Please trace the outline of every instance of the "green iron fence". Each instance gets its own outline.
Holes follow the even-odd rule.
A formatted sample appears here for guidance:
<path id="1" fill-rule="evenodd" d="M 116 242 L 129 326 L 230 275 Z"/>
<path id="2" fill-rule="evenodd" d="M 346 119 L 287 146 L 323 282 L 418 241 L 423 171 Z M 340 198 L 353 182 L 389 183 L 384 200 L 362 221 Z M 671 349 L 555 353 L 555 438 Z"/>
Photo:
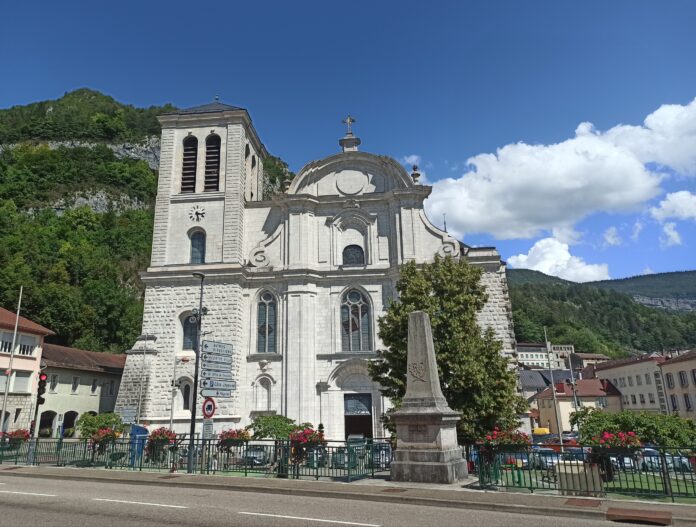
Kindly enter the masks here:
<path id="1" fill-rule="evenodd" d="M 548 492 L 567 495 L 600 497 L 615 494 L 651 498 L 696 498 L 696 451 L 691 448 L 669 448 L 653 447 L 626 449 L 612 449 L 581 446 L 560 448 L 512 447 L 499 446 L 494 449 L 478 446 L 472 452 L 481 486 L 489 488 L 499 487 L 522 490 Z"/>
<path id="2" fill-rule="evenodd" d="M 217 440 L 195 439 L 192 471 L 201 474 L 211 474 L 272 477 L 297 479 L 304 478 L 325 478 L 350 481 L 373 476 L 377 473 L 387 471 L 392 460 L 392 450 L 389 442 L 385 440 L 367 440 L 343 442 L 329 441 L 324 444 L 306 447 L 301 447 L 288 441 L 256 440 L 227 445 L 219 445 Z M 188 472 L 188 440 L 179 440 L 176 445 L 148 446 L 146 437 L 134 437 L 94 446 L 89 440 L 39 439 L 21 443 L 0 443 L 0 463 L 85 467 L 101 467 L 111 469 L 172 472 Z"/>

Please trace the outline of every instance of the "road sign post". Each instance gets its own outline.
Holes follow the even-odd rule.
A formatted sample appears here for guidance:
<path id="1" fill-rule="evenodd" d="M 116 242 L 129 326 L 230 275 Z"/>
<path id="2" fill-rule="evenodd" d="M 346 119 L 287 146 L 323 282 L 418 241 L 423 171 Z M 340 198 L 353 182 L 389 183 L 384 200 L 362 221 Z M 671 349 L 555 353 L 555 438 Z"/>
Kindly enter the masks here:
<path id="1" fill-rule="evenodd" d="M 202 389 L 200 394 L 205 397 L 212 397 L 227 398 L 231 397 L 231 392 L 236 390 L 236 383 L 231 371 L 232 367 L 232 361 L 234 349 L 232 344 L 214 341 L 204 340 L 201 344 L 201 368 L 202 366 L 200 385 Z"/>

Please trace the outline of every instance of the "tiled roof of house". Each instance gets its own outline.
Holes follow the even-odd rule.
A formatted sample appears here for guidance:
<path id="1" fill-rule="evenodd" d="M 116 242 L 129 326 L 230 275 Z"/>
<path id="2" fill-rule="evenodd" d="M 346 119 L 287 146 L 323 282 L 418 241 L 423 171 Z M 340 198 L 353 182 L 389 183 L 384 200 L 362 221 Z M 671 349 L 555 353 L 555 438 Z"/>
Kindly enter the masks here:
<path id="1" fill-rule="evenodd" d="M 544 378 L 538 370 L 519 369 L 520 384 L 523 390 L 527 391 L 543 389 L 549 385 Z"/>
<path id="2" fill-rule="evenodd" d="M 593 353 L 574 353 L 575 356 L 582 359 L 593 360 L 591 359 L 600 360 L 610 360 L 610 357 L 607 356 L 603 354 Z"/>
<path id="3" fill-rule="evenodd" d="M 643 355 L 612 360 L 594 365 L 594 371 L 600 371 L 625 366 L 631 364 L 635 364 L 650 361 L 654 361 L 659 364 L 667 359 L 657 354 L 645 354 Z"/>
<path id="4" fill-rule="evenodd" d="M 595 379 L 582 379 L 576 381 L 576 392 L 578 397 L 592 397 L 615 396 L 621 396 L 620 392 L 609 380 Z M 573 394 L 572 386 L 568 383 L 555 383 L 557 397 L 563 398 L 567 397 L 572 398 Z M 536 395 L 536 399 L 548 399 L 554 397 L 550 386 L 542 392 Z"/>
<path id="5" fill-rule="evenodd" d="M 46 336 L 55 334 L 53 331 L 20 315 L 19 319 L 18 330 L 28 333 Z M 15 325 L 16 313 L 0 307 L 0 328 L 13 330 Z"/>
<path id="6" fill-rule="evenodd" d="M 683 362 L 696 359 L 696 349 L 692 349 L 694 350 L 689 351 L 678 356 L 670 359 L 664 359 L 661 361 L 663 365 L 670 365 L 676 363 Z"/>
<path id="7" fill-rule="evenodd" d="M 74 348 L 45 343 L 43 348 L 42 359 L 48 367 L 53 367 L 80 370 L 110 372 L 121 372 L 124 368 L 126 359 L 126 355 L 119 355 L 95 352 Z"/>

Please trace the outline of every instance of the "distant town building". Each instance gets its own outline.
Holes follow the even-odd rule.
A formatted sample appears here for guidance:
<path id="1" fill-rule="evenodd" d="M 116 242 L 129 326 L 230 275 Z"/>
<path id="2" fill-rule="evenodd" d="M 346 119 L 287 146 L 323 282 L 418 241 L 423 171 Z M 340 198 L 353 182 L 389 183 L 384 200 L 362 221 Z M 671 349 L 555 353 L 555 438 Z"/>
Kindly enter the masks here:
<path id="1" fill-rule="evenodd" d="M 696 348 L 679 356 L 663 361 L 660 365 L 667 405 L 669 413 L 696 420 Z"/>
<path id="2" fill-rule="evenodd" d="M 622 395 L 623 409 L 631 411 L 645 411 L 653 413 L 667 412 L 667 405 L 660 375 L 660 366 L 666 359 L 658 354 L 646 354 L 639 356 L 612 360 L 588 366 L 582 373 L 583 378 L 591 378 L 608 379 L 618 388 Z"/>
<path id="3" fill-rule="evenodd" d="M 598 408 L 608 412 L 618 412 L 622 410 L 621 394 L 610 381 L 598 379 L 581 379 L 576 382 L 575 395 L 581 408 Z M 561 432 L 571 430 L 570 421 L 571 414 L 577 411 L 572 384 L 564 382 L 554 384 L 558 406 L 558 410 L 562 428 Z M 551 433 L 555 434 L 559 433 L 553 396 L 552 387 L 549 387 L 535 396 L 539 412 L 539 426 L 549 428 Z"/>
<path id="4" fill-rule="evenodd" d="M 548 343 L 549 349 L 547 350 L 547 343 L 528 343 L 516 342 L 517 364 L 544 368 L 563 369 L 567 367 L 568 358 L 574 351 L 573 345 L 559 345 Z M 550 350 L 551 364 L 549 364 L 549 352 Z"/>
<path id="5" fill-rule="evenodd" d="M 24 317 L 19 317 L 18 331 L 15 343 L 12 370 L 9 369 L 16 314 L 0 307 L 0 406 L 8 381 L 9 387 L 5 416 L 0 416 L 0 430 L 6 432 L 22 428 L 29 429 L 33 418 L 34 408 L 36 401 L 36 390 L 41 359 L 44 337 L 55 334 L 50 330 Z"/>
<path id="6" fill-rule="evenodd" d="M 590 365 L 597 364 L 611 360 L 611 358 L 603 354 L 593 353 L 572 353 L 570 356 L 570 361 L 571 365 L 574 370 L 583 369 Z"/>
<path id="7" fill-rule="evenodd" d="M 46 343 L 43 349 L 43 362 L 47 365 L 46 371 L 48 379 L 44 405 L 40 406 L 39 433 L 40 437 L 73 437 L 75 422 L 84 413 L 96 414 L 100 413 L 113 412 L 126 359 L 125 355 L 101 353 Z"/>

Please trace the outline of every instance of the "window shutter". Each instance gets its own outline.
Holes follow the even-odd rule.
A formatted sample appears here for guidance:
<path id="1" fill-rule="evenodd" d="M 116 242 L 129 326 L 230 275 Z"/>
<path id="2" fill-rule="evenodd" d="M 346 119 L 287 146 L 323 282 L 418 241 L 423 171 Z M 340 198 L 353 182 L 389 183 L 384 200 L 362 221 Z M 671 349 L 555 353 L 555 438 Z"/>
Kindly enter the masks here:
<path id="1" fill-rule="evenodd" d="M 206 140 L 206 153 L 205 170 L 204 191 L 209 192 L 215 192 L 219 190 L 219 178 L 220 158 L 221 140 L 219 136 L 215 135 L 211 135 Z"/>
<path id="2" fill-rule="evenodd" d="M 182 168 L 181 191 L 183 193 L 191 193 L 195 192 L 196 182 L 197 154 L 198 146 L 197 138 L 190 136 L 183 140 L 183 157 Z"/>

